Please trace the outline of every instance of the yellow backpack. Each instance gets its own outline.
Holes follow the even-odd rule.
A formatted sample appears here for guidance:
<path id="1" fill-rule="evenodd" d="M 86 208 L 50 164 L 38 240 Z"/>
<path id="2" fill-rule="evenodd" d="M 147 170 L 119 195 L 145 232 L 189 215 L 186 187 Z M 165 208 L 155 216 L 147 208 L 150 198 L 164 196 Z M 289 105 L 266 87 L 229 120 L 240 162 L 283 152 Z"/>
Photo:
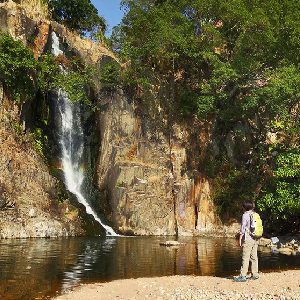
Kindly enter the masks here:
<path id="1" fill-rule="evenodd" d="M 250 213 L 250 236 L 256 239 L 258 239 L 262 237 L 263 232 L 263 228 L 262 221 L 259 214 L 257 213 Z"/>

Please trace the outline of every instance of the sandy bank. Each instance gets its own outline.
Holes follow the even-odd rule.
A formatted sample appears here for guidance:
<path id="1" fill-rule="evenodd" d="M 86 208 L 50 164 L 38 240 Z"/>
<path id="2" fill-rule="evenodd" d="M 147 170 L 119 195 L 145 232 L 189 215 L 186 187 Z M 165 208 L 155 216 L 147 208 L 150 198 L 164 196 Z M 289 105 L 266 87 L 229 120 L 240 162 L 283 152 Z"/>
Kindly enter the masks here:
<path id="1" fill-rule="evenodd" d="M 125 300 L 132 299 L 138 300 L 153 299 L 236 299 L 255 299 L 300 300 L 300 270 L 291 270 L 289 271 L 266 273 L 260 273 L 259 280 L 243 282 L 245 283 L 234 282 L 232 278 L 209 277 L 203 276 L 173 276 L 149 278 L 144 278 L 120 280 L 104 283 L 99 283 L 82 285 L 71 291 L 54 299 L 58 300 L 72 300 L 95 299 L 104 300 L 121 299 Z"/>

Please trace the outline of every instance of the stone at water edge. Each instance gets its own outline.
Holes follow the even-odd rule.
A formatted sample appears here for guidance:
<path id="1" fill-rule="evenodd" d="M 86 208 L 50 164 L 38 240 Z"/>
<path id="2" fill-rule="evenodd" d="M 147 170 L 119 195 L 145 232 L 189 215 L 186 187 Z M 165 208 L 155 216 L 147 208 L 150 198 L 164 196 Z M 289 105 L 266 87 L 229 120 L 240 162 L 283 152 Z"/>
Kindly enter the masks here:
<path id="1" fill-rule="evenodd" d="M 181 246 L 185 245 L 185 243 L 181 243 L 177 241 L 168 241 L 160 243 L 161 246 Z"/>

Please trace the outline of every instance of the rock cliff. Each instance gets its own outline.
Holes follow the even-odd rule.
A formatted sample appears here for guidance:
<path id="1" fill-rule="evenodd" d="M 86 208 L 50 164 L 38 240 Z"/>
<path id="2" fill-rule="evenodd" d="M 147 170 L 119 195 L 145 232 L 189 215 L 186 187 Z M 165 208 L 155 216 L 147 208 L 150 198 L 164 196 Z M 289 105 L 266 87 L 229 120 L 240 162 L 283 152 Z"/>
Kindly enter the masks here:
<path id="1" fill-rule="evenodd" d="M 140 110 L 156 105 L 145 98 L 143 103 L 138 105 L 131 103 L 121 92 L 115 94 L 111 100 L 107 99 L 105 103 L 107 110 L 102 112 L 98 118 L 101 136 L 101 146 L 99 150 L 99 159 L 97 167 L 97 184 L 100 189 L 107 191 L 106 211 L 110 211 L 109 218 L 118 229 L 125 233 L 143 235 L 194 235 L 212 233 L 220 230 L 217 225 L 217 219 L 214 213 L 215 209 L 210 196 L 210 184 L 200 173 L 187 171 L 187 165 L 189 157 L 187 150 L 189 146 L 189 126 L 197 127 L 199 134 L 203 133 L 203 128 L 195 123 L 189 125 L 183 122 L 174 122 L 170 128 L 162 126 L 165 120 L 160 116 L 156 115 L 152 116 L 146 112 L 141 115 Z"/>
<path id="2" fill-rule="evenodd" d="M 115 229 L 124 234 L 147 235 L 197 235 L 213 233 L 233 235 L 237 228 L 225 229 L 220 225 L 211 196 L 211 187 L 209 181 L 197 171 L 190 171 L 193 159 L 192 146 L 195 142 L 191 137 L 190 131 L 197 132 L 198 137 L 205 143 L 209 136 L 204 126 L 195 120 L 175 120 L 170 123 L 155 101 L 145 95 L 133 101 L 132 97 L 117 89 L 112 95 L 103 93 L 100 81 L 97 81 L 94 100 L 101 110 L 93 115 L 95 126 L 88 130 L 94 130 L 91 154 L 95 156 L 90 161 L 91 169 L 96 171 L 93 175 L 93 184 L 101 192 L 95 201 L 104 210 L 109 224 Z M 8 93 L 1 87 L 0 96 L 1 147 L 0 176 L 1 190 L 0 237 L 40 237 L 80 235 L 84 234 L 78 214 L 78 210 L 67 201 L 60 204 L 58 200 L 63 188 L 60 180 L 50 175 L 49 167 L 37 153 L 30 135 L 30 124 L 32 123 L 33 105 L 16 105 L 10 98 Z M 38 59 L 45 50 L 51 31 L 55 30 L 69 47 L 70 51 L 83 58 L 85 62 L 99 66 L 106 60 L 115 59 L 112 53 L 103 45 L 81 38 L 55 23 L 47 21 L 38 10 L 29 12 L 16 3 L 10 1 L 0 4 L 0 29 L 5 32 L 29 45 Z M 13 124 L 20 124 L 21 135 L 16 134 Z M 31 36 L 35 37 L 32 43 L 28 42 Z"/>

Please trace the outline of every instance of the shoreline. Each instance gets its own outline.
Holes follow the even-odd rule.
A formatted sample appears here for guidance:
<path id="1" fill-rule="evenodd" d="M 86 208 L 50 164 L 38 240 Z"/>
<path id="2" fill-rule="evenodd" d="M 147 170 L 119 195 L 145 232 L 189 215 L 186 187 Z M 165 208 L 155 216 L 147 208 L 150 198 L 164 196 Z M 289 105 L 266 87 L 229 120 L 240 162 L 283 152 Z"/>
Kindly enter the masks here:
<path id="1" fill-rule="evenodd" d="M 87 299 L 110 300 L 127 300 L 132 299 L 136 300 L 155 299 L 166 300 L 199 299 L 236 299 L 240 300 L 245 299 L 253 299 L 300 300 L 300 270 L 289 270 L 267 273 L 259 273 L 260 278 L 257 280 L 249 280 L 246 282 L 234 282 L 232 277 L 189 276 L 183 275 L 166 276 L 162 277 L 141 278 L 117 280 L 109 282 L 88 284 L 83 284 L 64 294 L 51 299 L 60 300 L 78 300 Z"/>

